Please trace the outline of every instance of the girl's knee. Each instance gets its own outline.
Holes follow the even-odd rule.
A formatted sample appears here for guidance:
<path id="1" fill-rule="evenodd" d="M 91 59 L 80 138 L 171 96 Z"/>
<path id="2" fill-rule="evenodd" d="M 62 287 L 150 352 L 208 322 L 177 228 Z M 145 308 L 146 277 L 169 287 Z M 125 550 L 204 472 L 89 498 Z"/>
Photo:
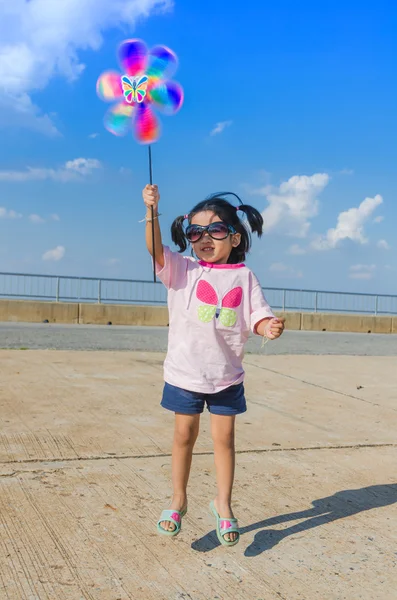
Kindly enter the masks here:
<path id="1" fill-rule="evenodd" d="M 227 429 L 225 430 L 220 430 L 217 428 L 212 430 L 212 437 L 214 445 L 228 449 L 234 449 L 235 443 L 235 439 L 234 430 Z"/>
<path id="2" fill-rule="evenodd" d="M 176 423 L 175 427 L 174 438 L 175 442 L 180 446 L 189 446 L 194 445 L 198 435 L 199 430 L 199 426 L 197 422 L 192 423 L 186 422 L 188 423 Z"/>
<path id="3" fill-rule="evenodd" d="M 219 445 L 224 446 L 230 448 L 234 448 L 235 432 L 235 416 L 226 416 L 213 414 L 211 417 L 211 432 L 213 441 L 215 445 Z"/>

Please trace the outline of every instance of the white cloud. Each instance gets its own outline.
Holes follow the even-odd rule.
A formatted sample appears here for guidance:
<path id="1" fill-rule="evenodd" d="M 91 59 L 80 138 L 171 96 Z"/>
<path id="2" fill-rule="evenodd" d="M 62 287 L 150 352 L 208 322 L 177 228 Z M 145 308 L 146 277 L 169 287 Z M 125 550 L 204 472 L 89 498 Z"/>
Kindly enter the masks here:
<path id="1" fill-rule="evenodd" d="M 30 216 L 29 214 L 29 219 L 32 223 L 37 224 L 41 224 L 46 222 L 46 219 L 37 214 L 31 214 Z M 49 216 L 47 220 L 50 221 L 60 221 L 60 219 L 58 215 L 57 214 L 53 214 Z"/>
<path id="2" fill-rule="evenodd" d="M 353 271 L 371 270 L 373 270 L 377 267 L 374 264 L 370 265 L 361 264 L 358 264 L 350 266 L 350 270 Z"/>
<path id="3" fill-rule="evenodd" d="M 306 250 L 300 246 L 296 244 L 293 245 L 288 248 L 288 254 L 295 255 L 302 255 L 306 253 Z"/>
<path id="4" fill-rule="evenodd" d="M 288 268 L 285 264 L 281 263 L 273 263 L 269 268 L 270 271 L 273 272 L 284 272 Z"/>
<path id="5" fill-rule="evenodd" d="M 311 176 L 293 176 L 288 181 L 284 182 L 277 188 L 268 185 L 258 190 L 253 191 L 252 193 L 265 196 L 269 204 L 262 213 L 264 220 L 264 232 L 270 232 L 275 230 L 299 237 L 305 237 L 309 231 L 310 225 L 310 219 L 314 217 L 318 214 L 318 196 L 328 184 L 330 179 L 328 174 L 322 173 L 318 173 Z"/>
<path id="6" fill-rule="evenodd" d="M 107 29 L 126 26 L 130 33 L 139 18 L 148 16 L 153 10 L 164 10 L 172 7 L 172 0 L 30 0 L 0 0 L 0 127 L 9 125 L 28 128 L 36 130 L 47 135 L 57 135 L 57 128 L 49 115 L 43 115 L 38 107 L 33 104 L 30 94 L 44 89 L 53 77 L 62 77 L 72 81 L 80 76 L 85 67 L 79 56 L 80 51 L 98 50 L 103 42 L 103 34 Z"/>
<path id="7" fill-rule="evenodd" d="M 30 216 L 29 214 L 29 219 L 32 223 L 39 224 L 43 223 L 46 221 L 42 217 L 36 214 L 31 214 Z"/>
<path id="8" fill-rule="evenodd" d="M 326 234 L 318 237 L 311 244 L 312 248 L 316 250 L 328 250 L 336 247 L 340 241 L 347 239 L 363 244 L 367 243 L 367 238 L 365 237 L 364 226 L 376 208 L 384 202 L 380 195 L 376 195 L 374 198 L 367 198 L 360 204 L 358 208 L 351 208 L 339 214 L 336 227 L 328 230 Z"/>
<path id="9" fill-rule="evenodd" d="M 210 133 L 211 136 L 213 136 L 221 134 L 226 128 L 230 127 L 233 123 L 234 122 L 230 120 L 228 121 L 218 122 L 215 126 Z"/>
<path id="10" fill-rule="evenodd" d="M 88 136 L 90 140 L 91 139 L 97 139 L 95 138 L 99 137 L 99 133 L 93 133 Z"/>
<path id="11" fill-rule="evenodd" d="M 380 223 L 384 220 L 384 216 L 377 216 L 376 218 L 375 216 L 374 223 L 380 224 L 378 223 Z"/>
<path id="12" fill-rule="evenodd" d="M 0 219 L 18 219 L 22 218 L 22 214 L 16 212 L 16 211 L 4 208 L 5 207 L 0 207 Z"/>
<path id="13" fill-rule="evenodd" d="M 349 175 L 349 176 L 354 174 L 354 171 L 355 170 L 346 168 L 340 171 L 341 176 L 342 175 Z"/>
<path id="14" fill-rule="evenodd" d="M 37 181 L 50 180 L 64 182 L 75 181 L 81 179 L 82 177 L 91 175 L 94 171 L 100 169 L 103 165 L 96 159 L 91 159 L 80 158 L 66 162 L 65 165 L 57 169 L 49 168 L 35 168 L 29 167 L 24 171 L 0 171 L 0 181 L 15 182 Z"/>
<path id="15" fill-rule="evenodd" d="M 278 263 L 274 263 L 269 267 L 269 271 L 279 276 L 290 278 L 303 278 L 303 273 L 299 270 L 297 271 L 291 267 L 280 262 Z"/>
<path id="16" fill-rule="evenodd" d="M 130 168 L 122 167 L 119 170 L 120 175 L 127 176 L 131 176 L 132 174 L 132 170 Z"/>
<path id="17" fill-rule="evenodd" d="M 59 136 L 60 134 L 55 124 L 50 116 L 41 114 L 40 110 L 26 93 L 16 93 L 5 90 L 0 79 L 0 128 L 10 127 L 22 129 L 29 129 L 45 135 L 51 137 Z M 2 73 L 1 58 L 1 53 L 3 49 L 0 40 L 0 78 Z M 0 1 L 0 13 L 1 11 L 1 0 Z M 0 32 L 1 30 L 1 19 L 0 21 Z"/>
<path id="18" fill-rule="evenodd" d="M 385 250 L 389 250 L 390 249 L 390 245 L 388 244 L 386 240 L 380 239 L 377 243 L 378 248 L 385 249 Z"/>
<path id="19" fill-rule="evenodd" d="M 373 276 L 376 269 L 376 265 L 368 265 L 358 264 L 350 267 L 350 278 L 355 279 L 371 279 Z"/>
<path id="20" fill-rule="evenodd" d="M 105 261 L 105 266 L 112 267 L 119 265 L 121 261 L 117 258 L 110 258 Z"/>
<path id="21" fill-rule="evenodd" d="M 78 173 L 83 176 L 90 175 L 93 170 L 101 168 L 101 163 L 96 159 L 91 159 L 80 158 L 69 161 L 65 164 L 65 170 Z"/>
<path id="22" fill-rule="evenodd" d="M 49 250 L 42 255 L 42 259 L 45 261 L 58 261 L 62 259 L 65 255 L 66 249 L 65 251 L 65 247 L 61 246 L 57 246 L 56 248 Z"/>

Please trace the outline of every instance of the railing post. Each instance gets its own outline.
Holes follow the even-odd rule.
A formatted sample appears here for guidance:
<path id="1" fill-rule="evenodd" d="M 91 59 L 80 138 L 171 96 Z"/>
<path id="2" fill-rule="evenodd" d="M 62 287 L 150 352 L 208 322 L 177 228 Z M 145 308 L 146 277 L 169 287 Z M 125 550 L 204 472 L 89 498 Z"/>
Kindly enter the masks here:
<path id="1" fill-rule="evenodd" d="M 285 312 L 286 300 L 286 291 L 284 288 L 283 293 L 283 308 L 282 306 L 283 312 Z"/>
<path id="2" fill-rule="evenodd" d="M 60 277 L 57 277 L 56 282 L 56 302 L 59 302 L 60 286 Z"/>
<path id="3" fill-rule="evenodd" d="M 375 317 L 378 313 L 378 295 L 376 295 L 375 300 Z"/>
<path id="4" fill-rule="evenodd" d="M 318 291 L 316 291 L 315 294 L 315 303 L 314 312 L 317 313 L 318 309 Z"/>
<path id="5" fill-rule="evenodd" d="M 102 303 L 101 302 L 101 283 L 102 283 L 100 279 L 98 281 L 98 304 Z"/>

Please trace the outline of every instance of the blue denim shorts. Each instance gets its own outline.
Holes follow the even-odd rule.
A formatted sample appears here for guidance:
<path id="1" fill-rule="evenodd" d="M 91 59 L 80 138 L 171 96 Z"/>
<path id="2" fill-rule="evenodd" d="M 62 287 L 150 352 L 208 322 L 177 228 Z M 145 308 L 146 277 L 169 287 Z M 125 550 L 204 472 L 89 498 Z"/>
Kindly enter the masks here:
<path id="1" fill-rule="evenodd" d="M 205 403 L 208 409 L 212 414 L 223 415 L 235 415 L 243 413 L 247 410 L 243 383 L 231 386 L 217 393 L 212 394 L 190 391 L 165 383 L 161 405 L 163 407 L 174 412 L 182 414 L 200 414 L 204 411 Z"/>

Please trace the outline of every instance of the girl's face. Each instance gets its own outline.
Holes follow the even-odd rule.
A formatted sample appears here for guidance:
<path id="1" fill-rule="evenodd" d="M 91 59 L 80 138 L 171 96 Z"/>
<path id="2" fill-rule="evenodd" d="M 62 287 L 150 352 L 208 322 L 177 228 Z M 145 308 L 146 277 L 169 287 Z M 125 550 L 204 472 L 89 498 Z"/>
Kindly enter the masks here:
<path id="1" fill-rule="evenodd" d="M 217 240 L 212 238 L 206 230 L 198 241 L 191 244 L 194 252 L 199 260 L 215 264 L 227 264 L 228 260 L 233 248 L 239 246 L 241 239 L 241 234 L 237 233 L 228 235 L 224 240 Z M 191 224 L 205 226 L 221 221 L 220 217 L 211 211 L 203 211 L 192 216 Z"/>

